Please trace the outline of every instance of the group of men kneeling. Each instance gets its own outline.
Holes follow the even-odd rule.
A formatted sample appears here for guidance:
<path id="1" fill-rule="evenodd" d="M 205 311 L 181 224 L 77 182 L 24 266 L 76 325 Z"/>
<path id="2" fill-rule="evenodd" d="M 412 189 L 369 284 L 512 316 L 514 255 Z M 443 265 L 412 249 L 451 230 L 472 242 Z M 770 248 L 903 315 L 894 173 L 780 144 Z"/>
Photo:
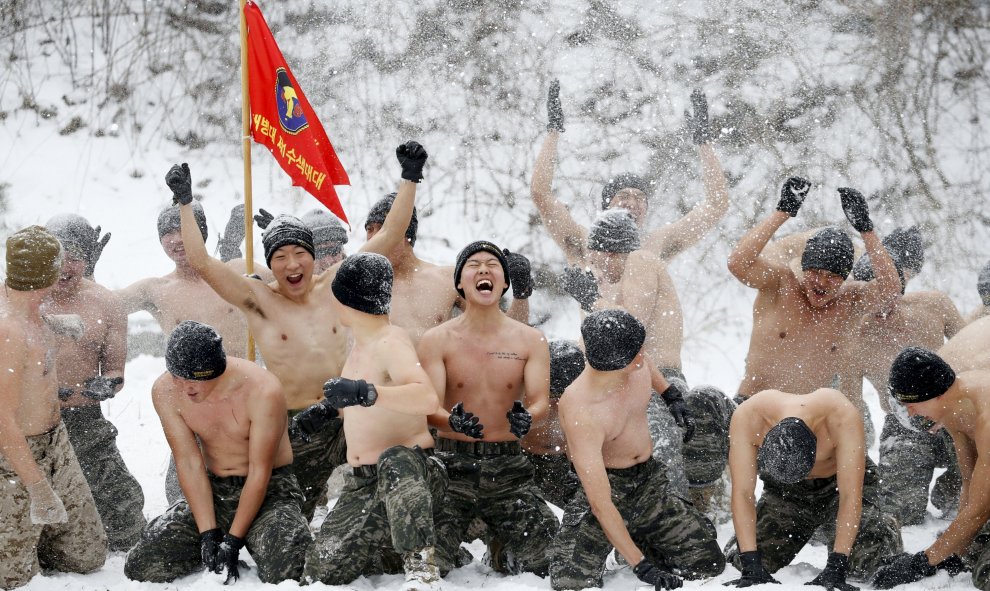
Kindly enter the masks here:
<path id="1" fill-rule="evenodd" d="M 361 252 L 334 263 L 311 281 L 318 250 L 313 231 L 291 215 L 269 219 L 263 239 L 266 261 L 279 280 L 275 289 L 206 255 L 205 226 L 193 204 L 188 167 L 173 167 L 166 178 L 178 206 L 158 221 L 162 242 L 178 223 L 183 251 L 216 293 L 241 309 L 259 342 L 266 368 L 227 353 L 219 330 L 191 319 L 169 327 L 165 371 L 151 393 L 173 455 L 182 497 L 117 548 L 128 550 L 124 574 L 140 581 L 170 581 L 205 567 L 234 580 L 240 576 L 242 548 L 252 553 L 261 580 L 345 584 L 363 575 L 406 572 L 407 589 L 436 589 L 442 576 L 466 563 L 461 545 L 479 520 L 490 566 L 498 572 L 549 575 L 554 590 L 601 586 L 607 556 L 614 547 L 640 580 L 662 590 L 721 573 L 729 561 L 743 573 L 734 586 L 775 582 L 771 574 L 790 563 L 819 527 L 835 521 L 834 541 L 825 569 L 811 583 L 846 590 L 848 575 L 886 588 L 946 570 L 954 574 L 971 567 L 977 587 L 990 586 L 990 553 L 979 534 L 990 518 L 990 469 L 979 459 L 990 450 L 987 427 L 990 409 L 990 371 L 954 371 L 935 353 L 915 346 L 900 352 L 889 371 L 893 410 L 929 417 L 946 428 L 956 443 L 962 484 L 959 516 L 928 550 L 904 555 L 898 522 L 883 511 L 878 470 L 867 457 L 862 410 L 835 388 L 797 394 L 771 389 L 752 392 L 737 406 L 718 392 L 729 433 L 709 429 L 689 395 L 647 350 L 653 328 L 625 309 L 603 306 L 596 291 L 581 326 L 582 344 L 546 340 L 540 331 L 510 318 L 498 305 L 509 288 L 521 302 L 532 288 L 526 261 L 488 241 L 472 242 L 457 255 L 452 281 L 464 314 L 414 335 L 390 322 L 396 265 L 387 256 L 408 237 L 414 192 L 427 157 L 423 148 L 411 141 L 397 150 L 403 180 Z M 8 239 L 3 352 L 14 368 L 0 377 L 1 415 L 0 482 L 11 531 L 0 550 L 0 582 L 5 589 L 25 583 L 42 566 L 84 572 L 100 567 L 106 552 L 106 534 L 59 417 L 59 386 L 40 310 L 46 290 L 58 280 L 68 237 L 33 226 Z M 655 460 L 656 432 L 647 417 L 660 399 L 686 443 L 702 441 L 715 478 L 729 465 L 736 541 L 723 554 L 710 519 L 671 485 L 667 466 Z M 595 252 L 639 252 L 632 220 L 613 216 L 594 226 L 587 240 Z M 330 469 L 346 461 L 354 470 L 315 538 L 308 527 Z M 787 215 L 794 217 L 808 189 L 792 178 L 783 190 L 776 221 L 754 234 L 757 255 Z M 805 271 L 838 274 L 834 235 L 827 232 L 808 241 Z M 861 195 L 842 196 L 855 229 L 873 234 Z M 745 238 L 729 268 L 754 288 L 768 281 L 767 269 L 733 270 L 749 249 Z M 111 375 L 78 394 L 95 400 L 121 386 Z M 555 440 L 567 453 L 534 453 L 526 439 Z M 327 332 L 332 335 L 334 367 L 325 367 Z M 551 513 L 545 498 L 564 507 L 562 524 Z M 877 275 L 891 275 L 892 264 L 877 257 Z M 764 480 L 763 497 L 755 501 L 756 478 Z"/>

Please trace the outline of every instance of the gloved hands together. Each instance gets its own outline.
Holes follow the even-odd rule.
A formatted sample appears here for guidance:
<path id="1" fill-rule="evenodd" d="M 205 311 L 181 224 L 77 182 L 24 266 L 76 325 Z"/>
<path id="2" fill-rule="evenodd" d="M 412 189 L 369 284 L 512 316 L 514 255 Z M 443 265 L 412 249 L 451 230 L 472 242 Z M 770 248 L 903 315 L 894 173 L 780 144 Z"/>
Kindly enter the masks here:
<path id="1" fill-rule="evenodd" d="M 516 400 L 510 410 L 506 414 L 510 427 L 510 432 L 518 438 L 522 438 L 529 432 L 532 422 L 532 416 L 524 407 L 522 401 Z"/>
<path id="2" fill-rule="evenodd" d="M 677 426 L 684 430 L 683 438 L 683 442 L 688 442 L 693 436 L 695 429 L 695 425 L 683 397 L 683 393 L 678 386 L 674 384 L 670 384 L 668 388 L 660 396 L 666 404 L 669 411 L 673 417 Z"/>
<path id="3" fill-rule="evenodd" d="M 399 162 L 402 169 L 401 178 L 418 183 L 424 178 L 422 172 L 428 157 L 426 150 L 418 142 L 410 141 L 401 145 L 396 148 L 396 154 Z"/>
<path id="4" fill-rule="evenodd" d="M 781 195 L 776 210 L 787 213 L 792 217 L 796 216 L 811 187 L 811 183 L 805 179 L 795 176 L 788 179 L 783 185 L 781 189 Z"/>
<path id="5" fill-rule="evenodd" d="M 191 176 L 189 167 L 187 163 L 179 165 L 173 165 L 167 173 L 165 179 L 167 185 L 173 193 L 173 204 L 187 205 L 192 202 L 191 181 Z"/>
<path id="6" fill-rule="evenodd" d="M 479 423 L 479 419 L 472 413 L 464 411 L 463 402 L 459 402 L 452 407 L 448 422 L 449 426 L 453 432 L 460 433 L 476 439 L 482 439 L 484 426 Z"/>
<path id="7" fill-rule="evenodd" d="M 526 299 L 531 296 L 533 289 L 533 280 L 531 272 L 531 265 L 529 259 L 522 254 L 511 252 L 504 248 L 503 252 L 508 262 L 508 273 L 514 299 Z"/>

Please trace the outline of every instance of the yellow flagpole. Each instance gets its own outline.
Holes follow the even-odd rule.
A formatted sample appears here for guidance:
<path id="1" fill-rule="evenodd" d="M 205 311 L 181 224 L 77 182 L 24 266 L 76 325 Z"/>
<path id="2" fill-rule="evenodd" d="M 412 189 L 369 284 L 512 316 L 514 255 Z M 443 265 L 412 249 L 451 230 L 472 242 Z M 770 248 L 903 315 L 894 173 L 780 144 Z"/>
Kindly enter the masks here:
<path id="1" fill-rule="evenodd" d="M 254 274 L 252 181 L 251 163 L 250 110 L 248 73 L 248 62 L 247 29 L 245 15 L 245 0 L 239 0 L 240 51 L 241 57 L 242 122 L 242 151 L 244 171 L 243 175 L 244 191 L 245 256 L 246 262 L 246 271 L 248 275 Z M 253 336 L 248 328 L 247 339 L 247 356 L 250 361 L 255 361 L 255 348 Z"/>

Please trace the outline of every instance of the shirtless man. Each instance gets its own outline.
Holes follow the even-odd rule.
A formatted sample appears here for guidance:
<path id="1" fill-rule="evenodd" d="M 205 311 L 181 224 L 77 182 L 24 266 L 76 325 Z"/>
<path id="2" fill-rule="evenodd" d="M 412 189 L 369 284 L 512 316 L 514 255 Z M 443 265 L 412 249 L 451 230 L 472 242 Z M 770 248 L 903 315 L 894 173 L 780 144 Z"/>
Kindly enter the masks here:
<path id="1" fill-rule="evenodd" d="M 638 231 L 643 233 L 641 250 L 630 255 L 628 260 L 612 251 L 607 259 L 590 246 L 590 232 L 574 220 L 567 206 L 554 196 L 551 189 L 557 157 L 557 145 L 564 128 L 558 81 L 553 81 L 548 94 L 548 133 L 536 161 L 531 188 L 533 201 L 548 232 L 565 254 L 569 268 L 565 269 L 564 286 L 588 311 L 593 310 L 595 297 L 600 293 L 603 307 L 619 305 L 633 313 L 647 328 L 647 353 L 668 379 L 677 380 L 693 417 L 700 422 L 696 425 L 697 438 L 682 448 L 679 431 L 666 406 L 655 399 L 649 409 L 655 456 L 664 464 L 675 489 L 686 495 L 688 484 L 695 501 L 706 505 L 724 469 L 727 447 L 714 442 L 726 438 L 731 405 L 722 393 L 710 388 L 689 391 L 682 370 L 683 315 L 676 290 L 666 268 L 673 258 L 695 244 L 716 225 L 728 210 L 729 202 L 726 180 L 717 156 L 711 144 L 714 134 L 709 123 L 707 99 L 699 90 L 692 93 L 693 114 L 687 115 L 687 124 L 700 154 L 706 198 L 679 220 L 649 232 L 645 231 L 652 185 L 635 174 L 621 174 L 609 180 L 602 189 L 602 210 L 625 209 L 630 213 Z M 618 281 L 624 274 L 624 265 L 630 265 L 628 280 Z"/>
<path id="2" fill-rule="evenodd" d="M 911 347 L 901 352 L 892 364 L 889 379 L 891 393 L 896 402 L 894 411 L 914 416 L 922 416 L 944 426 L 953 439 L 962 477 L 962 490 L 958 515 L 928 548 L 913 555 L 905 553 L 889 558 L 873 579 L 873 586 L 883 589 L 915 582 L 934 575 L 939 570 L 947 570 L 951 576 L 971 568 L 972 584 L 978 589 L 988 589 L 990 582 L 990 486 L 990 371 L 983 369 L 956 372 L 945 359 L 927 349 Z"/>
<path id="3" fill-rule="evenodd" d="M 330 288 L 337 266 L 316 277 L 313 272 L 315 250 L 312 231 L 297 218 L 281 215 L 273 220 L 262 237 L 266 260 L 276 279 L 269 284 L 246 277 L 207 253 L 192 207 L 191 182 L 188 166 L 173 166 L 166 178 L 180 207 L 182 222 L 182 239 L 189 265 L 221 298 L 243 313 L 269 370 L 281 380 L 289 411 L 293 415 L 322 399 L 322 385 L 330 378 L 339 376 L 345 360 L 349 335 L 339 321 Z M 311 519 L 319 500 L 327 491 L 327 481 L 334 468 L 347 460 L 340 419 L 336 419 L 314 437 L 292 437 L 293 469 L 305 496 L 304 514 Z M 402 240 L 413 206 L 416 184 L 420 179 L 428 155 L 417 142 L 408 142 L 397 149 L 402 175 L 394 218 L 390 218 L 380 232 L 362 247 L 363 251 L 383 253 L 393 250 Z"/>
<path id="4" fill-rule="evenodd" d="M 857 589 L 846 583 L 847 574 L 863 579 L 873 574 L 883 558 L 903 548 L 897 522 L 881 512 L 879 503 L 880 483 L 875 465 L 867 458 L 864 446 L 864 425 L 859 410 L 839 391 L 823 387 L 810 393 L 792 394 L 770 389 L 755 394 L 737 408 L 731 420 L 729 465 L 732 483 L 731 504 L 737 549 L 728 552 L 743 576 L 729 584 L 741 587 L 764 583 L 776 583 L 771 574 L 788 565 L 807 543 L 815 530 L 830 520 L 836 524 L 826 568 L 810 584 L 847 591 Z M 758 476 L 764 481 L 763 493 L 757 505 L 755 491 Z"/>
<path id="5" fill-rule="evenodd" d="M 897 518 L 901 525 L 915 525 L 922 522 L 926 513 L 933 470 L 938 466 L 949 467 L 949 472 L 940 477 L 932 494 L 933 504 L 944 511 L 953 509 L 958 495 L 958 473 L 950 439 L 943 431 L 936 433 L 906 429 L 891 414 L 887 395 L 890 367 L 895 357 L 907 346 L 918 346 L 936 350 L 963 327 L 964 321 L 950 298 L 939 291 L 915 291 L 903 295 L 895 301 L 891 309 L 862 316 L 860 328 L 860 347 L 855 359 L 859 375 L 843 385 L 843 392 L 853 400 L 862 400 L 862 378 L 868 379 L 878 393 L 881 406 L 886 414 L 880 439 L 880 454 L 879 469 L 884 482 L 882 495 L 884 508 Z M 892 257 L 905 282 L 916 275 L 920 268 L 917 257 L 907 258 L 900 251 L 892 250 Z M 873 279 L 872 265 L 865 254 L 854 266 L 853 278 L 868 282 Z"/>
<path id="6" fill-rule="evenodd" d="M 325 208 L 316 208 L 305 214 L 300 220 L 313 231 L 315 253 L 314 274 L 320 274 L 345 258 L 342 246 L 348 242 L 347 231 L 339 220 Z M 231 211 L 224 234 L 220 238 L 218 246 L 219 257 L 222 262 L 243 258 L 240 247 L 245 238 L 244 213 L 244 204 L 238 204 Z M 255 221 L 262 229 L 266 229 L 275 217 L 264 209 L 259 209 L 259 213 L 253 216 Z M 255 264 L 255 271 L 264 282 L 269 283 L 275 279 L 270 272 Z"/>
<path id="7" fill-rule="evenodd" d="M 653 391 L 665 392 L 672 387 L 644 354 L 645 328 L 634 316 L 624 310 L 606 309 L 587 315 L 581 327 L 589 367 L 569 386 L 559 404 L 560 419 L 568 442 L 568 453 L 583 486 L 564 509 L 563 523 L 552 545 L 551 580 L 553 590 L 601 587 L 606 558 L 613 547 L 632 566 L 637 578 L 658 590 L 681 587 L 683 578 L 697 579 L 722 573 L 726 563 L 717 543 L 715 527 L 699 510 L 672 492 L 663 469 L 652 457 L 652 443 L 645 413 Z"/>
<path id="8" fill-rule="evenodd" d="M 900 284 L 894 264 L 873 228 L 865 198 L 854 189 L 839 189 L 845 214 L 853 226 L 862 236 L 875 271 L 876 282 L 845 281 L 853 266 L 853 247 L 848 235 L 834 227 L 824 228 L 809 238 L 802 256 L 800 272 L 761 254 L 771 237 L 787 220 L 796 215 L 812 185 L 803 179 L 793 177 L 784 183 L 776 210 L 762 222 L 745 234 L 729 257 L 728 269 L 745 285 L 759 290 L 753 308 L 753 328 L 744 378 L 739 388 L 739 396 L 746 398 L 757 392 L 770 388 L 798 394 L 805 394 L 830 385 L 845 372 L 850 356 L 857 351 L 859 324 L 864 314 L 887 309 L 900 292 Z"/>
<path id="9" fill-rule="evenodd" d="M 93 495 L 112 551 L 126 551 L 136 543 L 146 522 L 143 514 L 144 496 L 141 487 L 129 471 L 116 445 L 117 428 L 103 416 L 100 402 L 112 398 L 122 386 L 126 359 L 127 320 L 113 292 L 84 277 L 86 270 L 97 261 L 101 250 L 98 235 L 85 219 L 75 214 L 61 214 L 49 220 L 45 226 L 61 243 L 64 255 L 60 276 L 44 306 L 44 312 L 54 314 L 79 314 L 84 330 L 80 337 L 57 336 L 58 350 L 56 361 L 62 419 L 79 462 Z"/>
<path id="10" fill-rule="evenodd" d="M 341 322 L 350 329 L 355 341 L 339 378 L 331 378 L 324 386 L 324 401 L 296 416 L 295 420 L 305 431 L 313 431 L 311 421 L 342 414 L 349 464 L 354 468 L 338 501 L 325 520 L 312 547 L 308 550 L 304 576 L 307 583 L 318 581 L 331 585 L 345 585 L 362 575 L 381 574 L 396 555 L 401 556 L 407 589 L 439 589 L 439 575 L 434 556 L 436 541 L 432 516 L 442 503 L 447 480 L 443 464 L 433 456 L 433 438 L 428 429 L 427 417 L 439 408 L 438 394 L 421 366 L 408 333 L 388 321 L 393 277 L 389 260 L 378 254 L 360 253 L 348 258 L 339 268 L 332 284 Z"/>
<path id="11" fill-rule="evenodd" d="M 54 334 L 41 318 L 40 307 L 51 286 L 59 280 L 62 252 L 58 239 L 42 227 L 32 226 L 12 234 L 7 240 L 5 289 L 0 290 L 0 350 L 4 371 L 0 371 L 0 511 L 3 521 L 0 537 L 0 589 L 11 589 L 27 584 L 42 567 L 57 571 L 87 573 L 101 568 L 106 558 L 107 538 L 89 488 L 60 419 Z"/>
<path id="12" fill-rule="evenodd" d="M 281 385 L 274 375 L 250 361 L 226 356 L 221 337 L 212 327 L 187 320 L 173 330 L 166 349 L 166 371 L 154 383 L 151 396 L 176 463 L 184 498 L 147 525 L 138 544 L 128 553 L 123 571 L 130 580 L 166 583 L 204 568 L 226 576 L 225 585 L 239 579 L 238 560 L 240 550 L 246 546 L 254 559 L 262 582 L 273 583 L 301 578 L 306 550 L 312 540 L 307 521 L 301 511 L 301 490 L 291 470 L 292 453 L 287 430 L 286 407 Z"/>
<path id="13" fill-rule="evenodd" d="M 418 345 L 419 357 L 442 401 L 440 410 L 429 419 L 438 432 L 436 451 L 446 466 L 450 480 L 445 503 L 435 517 L 438 568 L 444 575 L 455 566 L 459 545 L 474 517 L 481 517 L 492 537 L 489 553 L 492 567 L 498 572 L 533 572 L 545 577 L 548 567 L 547 549 L 558 523 L 533 482 L 533 468 L 522 452 L 520 442 L 533 424 L 542 422 L 548 410 L 549 350 L 541 332 L 507 317 L 498 306 L 500 297 L 509 289 L 507 261 L 503 251 L 489 241 L 471 242 L 459 253 L 453 276 L 455 287 L 466 303 L 465 313 L 426 332 Z"/>
<path id="14" fill-rule="evenodd" d="M 406 230 L 405 239 L 387 255 L 394 269 L 392 323 L 407 330 L 415 343 L 419 342 L 425 332 L 449 319 L 455 307 L 463 309 L 465 303 L 456 290 L 450 288 L 449 279 L 455 269 L 451 266 L 440 266 L 420 259 L 414 251 L 418 230 L 418 219 L 415 207 Z M 529 259 L 520 254 L 507 252 L 513 299 L 507 312 L 509 317 L 524 323 L 528 322 L 529 312 L 528 300 L 533 290 Z M 369 241 L 381 229 L 391 210 L 396 195 L 392 192 L 373 204 L 366 219 L 365 228 Z"/>
<path id="15" fill-rule="evenodd" d="M 584 354 L 577 344 L 571 341 L 559 339 L 549 341 L 550 359 L 550 371 L 549 406 L 546 420 L 534 426 L 522 441 L 524 454 L 534 467 L 534 481 L 541 491 L 545 499 L 562 509 L 581 486 L 567 454 L 567 445 L 558 415 L 558 406 L 561 395 L 586 367 Z"/>

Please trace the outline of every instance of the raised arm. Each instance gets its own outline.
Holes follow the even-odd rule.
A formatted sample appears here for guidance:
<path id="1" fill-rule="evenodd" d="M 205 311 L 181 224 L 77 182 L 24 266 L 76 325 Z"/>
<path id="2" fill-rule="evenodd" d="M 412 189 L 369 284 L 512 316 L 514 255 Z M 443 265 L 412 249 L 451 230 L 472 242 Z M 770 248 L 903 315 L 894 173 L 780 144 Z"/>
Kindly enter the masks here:
<path id="1" fill-rule="evenodd" d="M 212 488 L 208 478 L 205 463 L 193 432 L 186 424 L 163 383 L 169 377 L 166 375 L 159 378 L 152 389 L 152 398 L 155 409 L 159 416 L 166 439 L 174 456 L 180 487 L 193 515 L 199 533 L 217 528 L 212 495 Z"/>
<path id="2" fill-rule="evenodd" d="M 575 222 L 567 207 L 552 194 L 552 186 L 557 160 L 557 146 L 560 136 L 563 131 L 563 115 L 559 92 L 559 82 L 555 80 L 551 83 L 548 95 L 548 133 L 538 154 L 531 183 L 531 195 L 542 222 L 555 242 L 562 249 L 570 264 L 577 264 L 584 260 L 587 230 Z"/>
<path id="3" fill-rule="evenodd" d="M 728 259 L 728 270 L 745 285 L 757 289 L 767 289 L 779 285 L 784 274 L 788 272 L 787 267 L 771 262 L 761 254 L 772 236 L 789 218 L 787 213 L 775 210 L 768 218 L 758 224 L 744 235 L 731 253 Z"/>
<path id="4" fill-rule="evenodd" d="M 248 418 L 250 422 L 248 441 L 248 473 L 240 496 L 235 514 L 228 533 L 243 540 L 264 500 L 270 479 L 276 454 L 287 428 L 287 415 L 285 397 L 277 380 L 272 379 L 273 383 L 264 389 L 252 392 L 247 404 Z"/>
<path id="5" fill-rule="evenodd" d="M 644 247 L 657 254 L 666 261 L 674 257 L 696 243 L 705 235 L 713 229 L 728 210 L 729 202 L 727 183 L 719 160 L 710 142 L 714 136 L 709 124 L 707 99 L 700 90 L 695 90 L 692 94 L 693 113 L 685 113 L 689 128 L 692 132 L 694 142 L 698 145 L 706 198 L 680 219 L 650 233 L 644 243 Z"/>
<path id="6" fill-rule="evenodd" d="M 901 293 L 901 283 L 896 267 L 889 253 L 874 230 L 865 198 L 860 192 L 850 188 L 838 188 L 844 212 L 853 227 L 861 234 L 874 271 L 875 280 L 865 284 L 859 312 L 865 314 L 890 310 Z"/>
<path id="7" fill-rule="evenodd" d="M 387 256 L 406 239 L 405 234 L 411 220 L 415 202 L 417 184 L 423 179 L 422 171 L 429 155 L 420 144 L 414 141 L 410 141 L 397 147 L 396 154 L 402 170 L 400 184 L 396 196 L 380 230 L 359 249 L 363 252 L 372 252 Z"/>
<path id="8" fill-rule="evenodd" d="M 155 305 L 151 295 L 154 285 L 159 280 L 156 278 L 146 278 L 137 281 L 124 288 L 113 291 L 119 305 L 123 314 L 128 315 L 142 311 L 154 312 Z"/>

